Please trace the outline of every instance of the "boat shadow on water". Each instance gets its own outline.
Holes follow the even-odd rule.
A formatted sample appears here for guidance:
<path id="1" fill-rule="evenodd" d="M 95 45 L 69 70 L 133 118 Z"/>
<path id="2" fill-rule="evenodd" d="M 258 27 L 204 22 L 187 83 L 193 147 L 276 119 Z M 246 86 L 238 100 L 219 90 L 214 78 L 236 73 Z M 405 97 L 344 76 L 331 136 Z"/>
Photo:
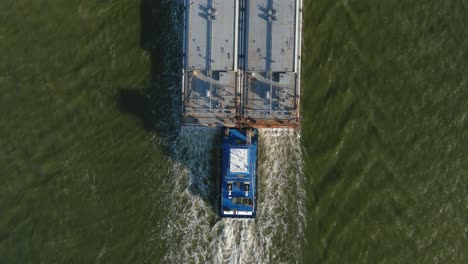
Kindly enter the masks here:
<path id="1" fill-rule="evenodd" d="M 203 158 L 207 160 L 212 165 L 208 176 L 200 174 L 199 168 L 194 165 L 194 160 L 189 158 L 197 153 L 187 153 L 183 155 L 176 155 L 176 148 L 180 147 L 177 143 L 181 128 L 180 120 L 181 112 L 181 91 L 182 47 L 182 34 L 174 31 L 183 29 L 176 25 L 178 19 L 182 19 L 182 9 L 176 10 L 174 2 L 161 0 L 140 0 L 140 46 L 148 56 L 151 63 L 149 82 L 144 88 L 140 87 L 120 89 L 117 96 L 119 110 L 123 113 L 132 115 L 139 119 L 143 128 L 148 131 L 155 134 L 160 140 L 167 156 L 175 162 L 188 169 L 191 176 L 191 182 L 188 188 L 191 194 L 201 197 L 216 213 L 217 211 L 217 163 L 219 156 L 216 146 L 220 145 L 216 136 L 213 142 L 206 143 L 214 146 L 213 151 Z M 207 193 L 206 186 L 212 186 Z M 186 151 L 196 151 L 189 147 Z M 180 136 L 187 136 L 187 133 L 182 133 Z M 175 18 L 179 13 L 180 17 Z"/>
<path id="2" fill-rule="evenodd" d="M 167 42 L 168 36 L 171 32 L 171 26 L 172 20 L 168 4 L 160 3 L 164 1 L 141 0 L 140 7 L 140 47 L 146 52 L 151 64 L 150 75 L 146 87 L 121 89 L 118 94 L 118 104 L 119 108 L 122 112 L 132 114 L 141 120 L 143 128 L 148 130 L 169 141 L 174 139 L 177 135 L 179 125 L 178 120 L 174 118 L 174 112 L 180 112 L 180 104 L 178 99 L 179 89 L 174 89 L 179 81 L 177 77 L 174 73 L 175 68 L 181 67 L 179 58 L 174 58 L 174 52 L 168 51 L 169 46 Z"/>

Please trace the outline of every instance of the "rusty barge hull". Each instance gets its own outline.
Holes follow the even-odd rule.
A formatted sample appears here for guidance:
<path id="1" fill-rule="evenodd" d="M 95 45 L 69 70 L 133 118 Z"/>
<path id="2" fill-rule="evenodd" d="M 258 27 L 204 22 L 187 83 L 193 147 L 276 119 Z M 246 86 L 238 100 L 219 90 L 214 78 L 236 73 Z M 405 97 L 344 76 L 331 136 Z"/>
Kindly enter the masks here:
<path id="1" fill-rule="evenodd" d="M 269 127 L 298 128 L 300 123 L 302 11 L 302 0 L 184 0 L 184 29 L 182 87 L 182 125 L 220 126 L 242 128 L 265 128 Z"/>

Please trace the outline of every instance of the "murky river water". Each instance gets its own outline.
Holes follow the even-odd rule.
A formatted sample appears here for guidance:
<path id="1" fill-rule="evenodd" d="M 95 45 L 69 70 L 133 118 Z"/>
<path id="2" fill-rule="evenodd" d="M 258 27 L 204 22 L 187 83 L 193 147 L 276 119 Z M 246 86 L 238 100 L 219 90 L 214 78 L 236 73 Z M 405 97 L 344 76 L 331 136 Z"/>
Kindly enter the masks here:
<path id="1" fill-rule="evenodd" d="M 3 0 L 0 6 L 0 263 L 450 263 L 467 263 L 468 243 L 468 31 L 468 1 L 351 1 L 305 1 L 302 131 L 266 130 L 260 131 L 260 201 L 258 218 L 254 220 L 219 220 L 216 214 L 215 191 L 217 130 L 179 127 L 180 12 L 175 1 Z"/>

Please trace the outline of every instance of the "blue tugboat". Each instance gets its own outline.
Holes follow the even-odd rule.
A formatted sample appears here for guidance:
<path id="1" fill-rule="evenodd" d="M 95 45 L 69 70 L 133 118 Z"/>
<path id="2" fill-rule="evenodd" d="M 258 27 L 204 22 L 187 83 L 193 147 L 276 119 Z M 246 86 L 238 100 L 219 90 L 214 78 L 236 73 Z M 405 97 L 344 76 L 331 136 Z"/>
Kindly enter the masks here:
<path id="1" fill-rule="evenodd" d="M 257 178 L 257 155 L 258 133 L 257 129 L 244 129 L 224 128 L 224 133 L 222 143 L 222 158 L 220 187 L 221 191 L 220 196 L 220 217 L 243 218 L 254 218 L 256 214 L 257 200 L 256 202 Z"/>

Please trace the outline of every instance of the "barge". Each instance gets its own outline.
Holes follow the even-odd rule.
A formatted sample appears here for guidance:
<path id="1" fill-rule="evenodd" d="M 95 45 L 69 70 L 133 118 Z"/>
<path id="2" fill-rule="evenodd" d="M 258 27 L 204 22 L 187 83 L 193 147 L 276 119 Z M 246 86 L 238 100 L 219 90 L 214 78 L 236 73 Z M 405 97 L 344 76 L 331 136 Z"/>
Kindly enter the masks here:
<path id="1" fill-rule="evenodd" d="M 240 216 L 232 212 L 242 212 L 241 216 L 254 217 L 256 205 L 256 173 L 258 128 L 298 128 L 300 123 L 302 12 L 303 0 L 184 0 L 183 64 L 182 77 L 182 124 L 189 126 L 201 126 L 224 127 L 230 131 L 228 136 L 224 135 L 222 151 L 221 195 L 220 216 Z M 241 164 L 253 169 L 246 173 L 237 173 L 231 165 L 235 162 L 234 157 L 247 162 Z M 234 199 L 238 193 L 245 189 L 249 187 L 248 198 Z M 224 152 L 224 148 L 241 149 L 241 156 Z M 246 145 L 248 133 L 256 135 Z M 249 180 L 243 181 L 235 177 L 248 176 Z M 227 193 L 232 193 L 231 199 L 223 197 Z M 235 142 L 245 142 L 236 146 Z M 246 205 L 252 205 L 248 211 Z M 243 156 L 247 152 L 247 159 Z M 225 212 L 224 208 L 231 209 Z"/>

